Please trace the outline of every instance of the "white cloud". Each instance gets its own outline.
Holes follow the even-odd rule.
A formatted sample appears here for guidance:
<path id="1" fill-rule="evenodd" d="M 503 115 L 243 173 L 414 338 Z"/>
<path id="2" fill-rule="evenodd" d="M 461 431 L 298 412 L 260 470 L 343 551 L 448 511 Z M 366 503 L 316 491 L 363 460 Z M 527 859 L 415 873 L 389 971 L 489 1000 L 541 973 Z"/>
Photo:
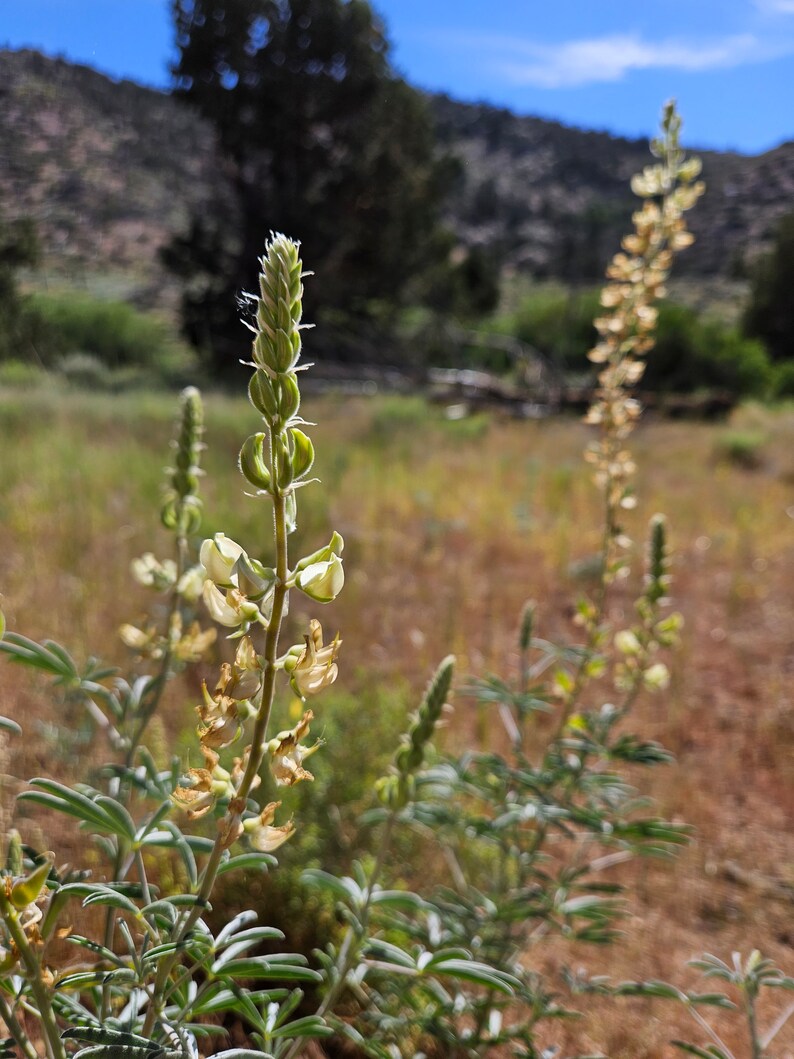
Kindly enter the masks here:
<path id="1" fill-rule="evenodd" d="M 529 84 L 544 88 L 575 87 L 591 83 L 621 81 L 630 71 L 656 69 L 674 69 L 688 71 L 698 71 L 736 66 L 768 57 L 770 52 L 752 35 L 743 34 L 708 42 L 695 43 L 678 40 L 646 41 L 636 35 L 618 34 L 597 38 L 569 41 L 551 45 L 516 39 L 491 39 L 490 44 L 479 41 L 490 54 L 492 67 L 515 84 Z M 778 4 L 790 4 L 794 9 L 794 0 L 773 0 Z"/>
<path id="2" fill-rule="evenodd" d="M 773 14 L 794 14 L 794 0 L 755 0 L 755 5 L 763 12 Z"/>

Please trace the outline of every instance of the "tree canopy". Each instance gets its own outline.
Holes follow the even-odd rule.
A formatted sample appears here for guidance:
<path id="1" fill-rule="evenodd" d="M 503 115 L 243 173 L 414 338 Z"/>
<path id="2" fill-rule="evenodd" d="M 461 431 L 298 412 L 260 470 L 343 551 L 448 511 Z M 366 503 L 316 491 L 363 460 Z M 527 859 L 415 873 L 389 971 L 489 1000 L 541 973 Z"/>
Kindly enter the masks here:
<path id="1" fill-rule="evenodd" d="M 773 360 L 779 361 L 794 360 L 794 212 L 785 216 L 779 225 L 771 252 L 759 262 L 754 275 L 750 300 L 744 319 L 744 328 L 747 333 L 764 341 Z"/>
<path id="2" fill-rule="evenodd" d="M 173 68 L 175 91 L 213 123 L 236 201 L 210 203 L 166 252 L 166 262 L 187 281 L 183 305 L 186 333 L 196 344 L 213 347 L 216 367 L 221 367 L 233 349 L 239 357 L 240 335 L 233 294 L 251 286 L 253 264 L 272 229 L 302 240 L 304 258 L 317 272 L 307 313 L 314 320 L 332 305 L 336 314 L 365 317 L 375 301 L 421 300 L 422 278 L 449 258 L 450 242 L 438 226 L 438 210 L 450 169 L 435 153 L 431 120 L 424 98 L 397 76 L 391 66 L 385 30 L 366 0 L 173 0 L 179 58 Z"/>

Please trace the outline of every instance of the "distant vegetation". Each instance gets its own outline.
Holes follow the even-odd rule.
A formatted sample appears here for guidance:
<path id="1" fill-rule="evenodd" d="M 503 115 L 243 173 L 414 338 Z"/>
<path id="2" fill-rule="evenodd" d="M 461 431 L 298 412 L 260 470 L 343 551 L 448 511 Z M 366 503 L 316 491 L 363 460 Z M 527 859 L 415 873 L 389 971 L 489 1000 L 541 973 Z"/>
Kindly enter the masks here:
<path id="1" fill-rule="evenodd" d="M 318 324 L 319 359 L 423 369 L 429 365 L 510 368 L 515 361 L 497 341 L 465 345 L 462 332 L 518 338 L 566 374 L 586 382 L 596 284 L 632 213 L 627 179 L 645 160 L 646 144 L 419 92 L 399 78 L 390 62 L 388 39 L 376 13 L 365 0 L 199 0 L 174 5 L 179 51 L 173 95 L 166 95 L 32 52 L 0 52 L 0 79 L 6 88 L 0 115 L 0 137 L 15 147 L 0 158 L 0 200 L 12 238 L 0 245 L 1 359 L 19 359 L 94 385 L 179 381 L 190 356 L 175 335 L 180 328 L 202 366 L 223 385 L 237 363 L 242 293 L 253 285 L 250 266 L 271 228 L 298 234 L 318 273 L 306 318 Z M 794 323 L 790 288 L 794 217 L 785 218 L 794 194 L 794 143 L 755 157 L 703 152 L 707 193 L 693 226 L 697 239 L 684 265 L 696 308 L 668 303 L 661 306 L 658 351 L 644 384 L 654 390 L 782 397 L 794 395 Z M 696 292 L 717 276 L 734 306 L 731 325 Z M 39 230 L 40 258 L 26 250 L 21 232 Z M 38 288 L 44 275 L 49 289 L 26 303 L 19 291 Z M 520 281 L 521 298 L 504 298 L 507 278 Z"/>

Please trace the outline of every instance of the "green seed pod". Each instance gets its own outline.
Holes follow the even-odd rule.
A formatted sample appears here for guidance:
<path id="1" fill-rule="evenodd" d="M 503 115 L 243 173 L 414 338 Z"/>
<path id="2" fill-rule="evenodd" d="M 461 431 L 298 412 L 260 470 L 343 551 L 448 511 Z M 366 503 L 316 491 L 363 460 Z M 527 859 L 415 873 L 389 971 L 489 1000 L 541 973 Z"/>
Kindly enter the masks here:
<path id="1" fill-rule="evenodd" d="M 314 462 L 314 445 L 307 435 L 297 428 L 291 428 L 289 432 L 292 444 L 291 464 L 293 480 L 297 480 L 307 474 Z"/>
<path id="2" fill-rule="evenodd" d="M 268 437 L 261 432 L 250 436 L 244 443 L 239 456 L 239 467 L 246 480 L 260 490 L 269 491 L 271 487 L 271 475 L 265 458 L 264 445 Z"/>

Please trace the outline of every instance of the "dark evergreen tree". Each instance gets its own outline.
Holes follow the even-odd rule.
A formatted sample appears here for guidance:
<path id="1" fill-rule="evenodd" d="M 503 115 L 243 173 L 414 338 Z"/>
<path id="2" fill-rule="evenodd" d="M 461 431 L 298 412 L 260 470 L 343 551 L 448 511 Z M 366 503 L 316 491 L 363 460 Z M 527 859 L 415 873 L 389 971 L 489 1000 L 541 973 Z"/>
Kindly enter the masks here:
<path id="1" fill-rule="evenodd" d="M 776 361 L 794 360 L 794 213 L 786 216 L 780 223 L 771 252 L 759 262 L 754 275 L 750 300 L 744 318 L 744 331 L 750 336 L 760 338 L 766 345 L 772 359 Z"/>
<path id="2" fill-rule="evenodd" d="M 30 349 L 24 299 L 20 293 L 17 280 L 18 271 L 22 268 L 36 266 L 39 258 L 39 247 L 33 223 L 26 218 L 6 222 L 0 214 L 0 359 L 13 358 L 22 359 L 28 355 Z"/>
<path id="3" fill-rule="evenodd" d="M 302 240 L 304 257 L 317 272 L 307 307 L 307 318 L 317 320 L 328 306 L 347 317 L 368 318 L 374 301 L 393 305 L 420 298 L 423 274 L 449 252 L 449 242 L 438 236 L 437 213 L 445 183 L 446 165 L 436 157 L 431 121 L 424 99 L 392 71 L 384 29 L 365 0 L 175 0 L 173 6 L 179 55 L 173 71 L 176 91 L 214 124 L 236 202 L 210 204 L 166 253 L 166 262 L 186 280 L 183 308 L 186 333 L 198 347 L 211 348 L 215 367 L 220 373 L 240 349 L 240 328 L 234 312 L 234 295 L 252 284 L 253 265 L 271 229 Z M 335 354 L 345 355 L 339 338 L 350 329 L 337 328 Z M 335 328 L 324 326 L 325 339 Z"/>

